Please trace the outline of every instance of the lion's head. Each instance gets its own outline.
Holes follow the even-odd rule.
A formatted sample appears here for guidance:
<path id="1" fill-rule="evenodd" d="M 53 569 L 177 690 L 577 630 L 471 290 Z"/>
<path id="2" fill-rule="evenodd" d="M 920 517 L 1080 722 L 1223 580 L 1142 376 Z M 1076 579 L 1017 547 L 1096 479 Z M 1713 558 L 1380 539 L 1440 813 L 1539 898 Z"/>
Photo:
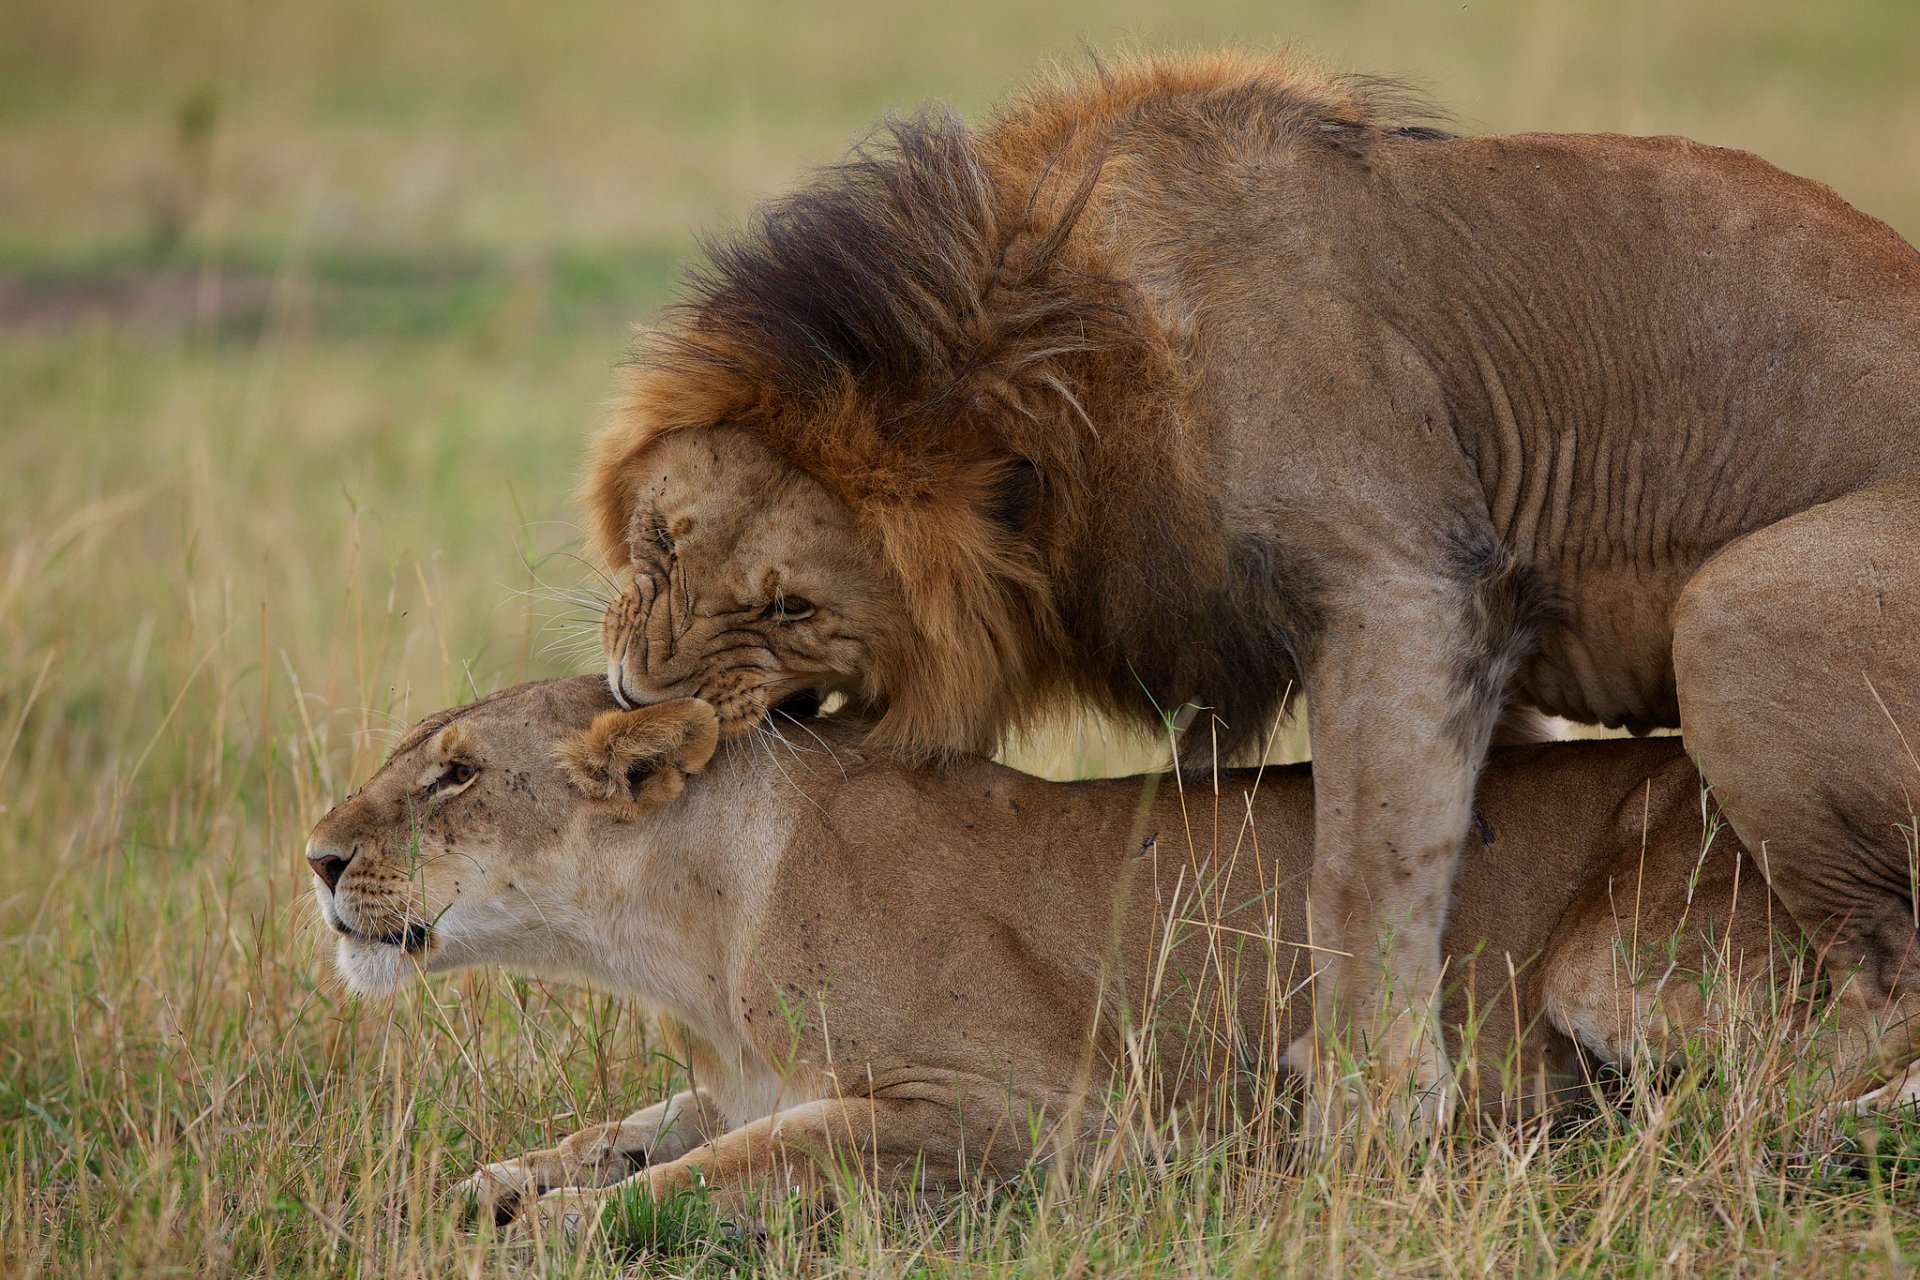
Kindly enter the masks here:
<path id="1" fill-rule="evenodd" d="M 1136 435 L 1178 433 L 1184 367 L 1167 325 L 1137 288 L 1113 275 L 1106 248 L 1079 235 L 1102 170 L 1101 149 L 1061 139 L 1043 177 L 1023 176 L 1004 165 L 1009 140 L 988 141 L 949 116 L 905 121 L 803 190 L 767 206 L 749 232 L 718 247 L 666 323 L 640 341 L 626 397 L 601 440 L 587 486 L 595 537 L 621 588 L 601 632 L 613 688 L 630 701 L 696 693 L 720 708 L 723 732 L 738 733 L 792 694 L 846 694 L 873 716 L 879 745 L 909 757 L 986 750 L 1061 695 L 1150 713 L 1152 697 L 1180 698 L 1181 624 L 1166 604 L 1226 582 L 1202 478 L 1186 459 L 1157 456 Z M 1139 633 L 1123 639 L 1098 633 L 1119 618 Z"/>
<path id="2" fill-rule="evenodd" d="M 860 705 L 878 701 L 898 657 L 897 637 L 907 624 L 905 592 L 858 530 L 850 509 L 804 472 L 786 464 L 762 442 L 725 428 L 670 435 L 633 460 L 622 486 L 627 515 L 621 545 L 627 582 L 606 613 L 601 627 L 609 687 L 626 706 L 696 695 L 712 705 L 727 732 L 754 724 L 789 695 L 841 693 Z"/>
<path id="3" fill-rule="evenodd" d="M 782 697 L 845 692 L 873 715 L 876 746 L 909 757 L 986 750 L 1063 698 L 1148 725 L 1186 705 L 1210 711 L 1202 749 L 1258 746 L 1293 688 L 1313 618 L 1314 569 L 1245 530 L 1247 513 L 1224 507 L 1236 459 L 1208 424 L 1257 410 L 1206 401 L 1207 321 L 1168 283 L 1186 271 L 1217 272 L 1247 245 L 1241 219 L 1224 213 L 1219 243 L 1196 245 L 1133 216 L 1145 174 L 1173 166 L 1203 205 L 1220 172 L 1184 169 L 1195 133 L 1277 130 L 1331 163 L 1352 164 L 1395 129 L 1370 86 L 1278 60 L 1228 56 L 1119 63 L 1032 93 L 979 131 L 942 112 L 889 123 L 847 160 L 768 206 L 688 277 L 679 305 L 638 343 L 626 395 L 600 440 L 586 488 L 594 536 L 620 590 L 602 631 L 613 684 L 630 701 L 697 692 L 722 707 L 723 732 L 739 732 Z"/>
<path id="4" fill-rule="evenodd" d="M 692 700 L 671 701 L 631 714 L 617 709 L 601 679 L 588 677 L 526 684 L 426 719 L 411 729 L 376 776 L 317 823 L 306 848 L 320 916 L 338 936 L 335 964 L 351 988 L 370 993 L 390 992 L 410 974 L 491 962 L 556 974 L 591 971 L 593 956 L 566 954 L 570 939 L 587 946 L 587 931 L 570 932 L 566 922 L 587 920 L 618 876 L 597 871 L 591 851 L 609 843 L 631 844 L 608 834 L 669 802 L 714 753 L 718 733 L 712 708 Z"/>

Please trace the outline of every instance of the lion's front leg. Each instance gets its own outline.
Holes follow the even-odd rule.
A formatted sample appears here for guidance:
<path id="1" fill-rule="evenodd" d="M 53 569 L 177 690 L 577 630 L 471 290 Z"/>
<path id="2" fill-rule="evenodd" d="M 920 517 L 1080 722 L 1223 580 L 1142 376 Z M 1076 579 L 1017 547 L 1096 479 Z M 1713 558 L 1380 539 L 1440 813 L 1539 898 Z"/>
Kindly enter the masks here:
<path id="1" fill-rule="evenodd" d="M 572 1134 L 554 1148 L 535 1151 L 510 1160 L 485 1165 L 454 1188 L 455 1203 L 470 1207 L 476 1216 L 490 1217 L 497 1225 L 506 1225 L 525 1207 L 553 1189 L 567 1187 L 604 1187 L 616 1184 L 647 1165 L 675 1161 L 723 1130 L 723 1123 L 704 1092 L 689 1089 L 616 1122 L 591 1127 Z"/>
<path id="2" fill-rule="evenodd" d="M 1321 965 L 1316 982 L 1316 1029 L 1289 1050 L 1289 1060 L 1309 1081 L 1308 1129 L 1323 1136 L 1377 1109 L 1397 1124 L 1428 1135 L 1450 1123 L 1456 1095 L 1437 1020 L 1443 977 L 1441 947 L 1455 867 L 1471 820 L 1474 787 L 1516 658 L 1501 659 L 1507 640 L 1485 633 L 1486 611 L 1475 607 L 1475 586 L 1458 578 L 1387 578 L 1345 616 L 1335 611 L 1315 645 L 1307 676 L 1315 793 L 1316 845 L 1309 890 L 1309 920 Z M 1359 1070 L 1343 1069 L 1348 1054 Z"/>

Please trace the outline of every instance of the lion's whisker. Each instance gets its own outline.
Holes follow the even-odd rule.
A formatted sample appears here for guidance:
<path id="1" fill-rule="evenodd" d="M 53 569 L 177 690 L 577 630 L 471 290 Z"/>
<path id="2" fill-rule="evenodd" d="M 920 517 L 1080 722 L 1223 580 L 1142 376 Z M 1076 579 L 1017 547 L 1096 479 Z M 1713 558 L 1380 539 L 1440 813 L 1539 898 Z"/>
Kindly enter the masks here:
<path id="1" fill-rule="evenodd" d="M 769 731 L 757 724 L 750 727 L 750 741 L 764 749 L 770 762 L 786 783 L 804 800 L 824 815 L 826 811 L 798 785 L 778 759 L 771 746 L 761 742 L 761 735 Z"/>
<path id="2" fill-rule="evenodd" d="M 560 599 L 584 605 L 598 604 L 603 608 L 618 592 L 601 592 L 589 586 L 560 586 L 535 577 L 531 586 L 510 586 L 506 588 L 510 594 L 525 598 Z"/>
<path id="3" fill-rule="evenodd" d="M 607 571 L 593 561 L 569 550 L 553 553 L 564 557 L 585 568 L 602 582 L 606 586 L 609 600 L 621 594 L 622 587 Z"/>
<path id="4" fill-rule="evenodd" d="M 822 753 L 826 754 L 845 779 L 846 773 L 845 767 L 830 744 L 816 731 L 803 720 L 789 716 L 784 718 L 814 739 Z M 815 754 L 815 749 L 797 744 L 790 739 L 777 724 L 768 723 L 765 730 L 770 733 L 798 758 L 800 754 Z"/>
<path id="5" fill-rule="evenodd" d="M 598 654 L 599 644 L 583 641 L 576 637 L 560 636 L 543 645 L 539 651 L 539 656 L 543 658 L 556 657 L 575 662 L 582 660 L 590 654 Z"/>
<path id="6" fill-rule="evenodd" d="M 845 778 L 846 774 L 846 768 L 829 742 L 813 728 L 805 723 L 796 721 L 800 728 L 816 741 Z"/>

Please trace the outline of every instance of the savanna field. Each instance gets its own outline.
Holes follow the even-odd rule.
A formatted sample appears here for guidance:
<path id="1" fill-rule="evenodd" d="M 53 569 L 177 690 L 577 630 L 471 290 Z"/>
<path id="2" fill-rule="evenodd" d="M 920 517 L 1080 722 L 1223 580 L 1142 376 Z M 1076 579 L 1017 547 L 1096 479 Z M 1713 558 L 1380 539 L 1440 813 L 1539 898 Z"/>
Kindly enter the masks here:
<path id="1" fill-rule="evenodd" d="M 1458 1135 L 1427 1151 L 1369 1144 L 1339 1164 L 1302 1158 L 1268 1128 L 1145 1164 L 1109 1159 L 954 1201 L 852 1203 L 824 1221 L 774 1221 L 764 1240 L 720 1230 L 691 1203 L 627 1222 L 614 1250 L 527 1247 L 458 1224 L 444 1198 L 471 1169 L 662 1097 L 678 1070 L 643 1016 L 601 994 L 480 972 L 418 984 L 392 1004 L 348 998 L 325 966 L 331 940 L 309 915 L 305 832 L 424 713 L 524 679 L 595 668 L 599 581 L 586 556 L 573 490 L 629 331 L 662 305 L 698 241 L 844 148 L 884 111 L 939 97 L 974 115 L 1050 60 L 1129 48 L 1294 44 L 1332 66 L 1403 76 L 1443 105 L 1453 129 L 1672 132 L 1757 151 L 1920 238 L 1920 8 L 1907 0 L 1356 3 L 1106 3 L 578 4 L 8 0 L 0 9 L 0 1063 L 0 1272 L 10 1276 L 798 1274 L 1908 1275 L 1920 1250 L 1920 1120 L 1824 1123 L 1806 1069 L 1758 1027 L 1675 1073 L 1632 1072 L 1559 1127 Z M 1080 724 L 1024 744 L 1019 761 L 1063 777 L 1153 758 Z"/>

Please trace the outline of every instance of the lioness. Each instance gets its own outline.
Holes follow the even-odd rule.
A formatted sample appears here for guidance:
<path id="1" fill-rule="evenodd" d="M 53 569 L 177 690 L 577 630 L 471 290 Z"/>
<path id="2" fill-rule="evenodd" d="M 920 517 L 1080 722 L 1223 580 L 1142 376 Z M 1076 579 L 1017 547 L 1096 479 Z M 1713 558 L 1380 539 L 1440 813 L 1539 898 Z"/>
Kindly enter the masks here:
<path id="1" fill-rule="evenodd" d="M 862 750 L 857 733 L 823 722 L 774 760 L 745 751 L 716 756 L 716 714 L 694 699 L 619 712 L 598 677 L 528 684 L 422 721 L 369 783 L 318 822 L 308 847 L 320 912 L 339 935 L 335 964 L 356 991 L 387 992 L 410 975 L 485 962 L 590 982 L 646 1002 L 688 1029 L 692 1090 L 477 1174 L 469 1187 L 500 1218 L 551 1187 L 603 1187 L 631 1177 L 662 1193 L 702 1177 L 734 1211 L 770 1176 L 781 1190 L 818 1181 L 812 1159 L 839 1152 L 882 1180 L 945 1188 L 979 1172 L 1003 1173 L 1101 1127 L 1108 1072 L 1121 1069 L 1138 1094 L 1192 1132 L 1272 1108 L 1264 1069 L 1311 1018 L 1304 992 L 1316 952 L 1305 902 L 1315 803 L 1306 766 L 1229 774 L 1204 790 L 1146 779 L 1050 784 L 981 759 L 917 769 Z M 1641 1036 L 1702 1025 L 1702 972 L 1727 972 L 1714 991 L 1738 994 L 1769 975 L 1770 903 L 1758 874 L 1730 838 L 1703 847 L 1700 784 L 1676 741 L 1513 748 L 1490 766 L 1448 933 L 1450 1034 L 1471 1025 L 1480 1100 L 1489 1107 L 1534 1108 L 1575 1076 L 1577 1049 L 1617 1063 Z M 1647 973 L 1621 941 L 1637 935 L 1656 956 Z"/>
<path id="2" fill-rule="evenodd" d="M 1428 1019 L 1456 862 L 1468 840 L 1475 778 L 1505 705 L 1635 729 L 1681 725 L 1718 798 L 1794 920 L 1909 1016 L 1919 974 L 1911 800 L 1920 772 L 1904 737 L 1920 727 L 1920 257 L 1888 227 L 1752 156 L 1680 140 L 1595 136 L 1454 137 L 1412 121 L 1380 86 L 1259 57 L 1220 56 L 1112 65 L 1037 88 L 980 130 L 939 112 L 900 123 L 760 216 L 691 278 L 682 307 L 640 344 L 629 394 L 600 442 L 588 489 L 598 540 L 624 588 L 602 626 L 611 685 L 628 703 L 699 694 L 734 734 L 789 694 L 842 692 L 878 717 L 872 744 L 908 758 L 988 748 L 1049 702 L 1078 698 L 1148 725 L 1181 712 L 1190 765 L 1258 745 L 1294 690 L 1306 692 L 1319 798 L 1311 887 L 1323 1031 L 1365 1027 L 1421 1087 L 1420 1114 L 1440 1120 L 1451 1097 Z"/>

